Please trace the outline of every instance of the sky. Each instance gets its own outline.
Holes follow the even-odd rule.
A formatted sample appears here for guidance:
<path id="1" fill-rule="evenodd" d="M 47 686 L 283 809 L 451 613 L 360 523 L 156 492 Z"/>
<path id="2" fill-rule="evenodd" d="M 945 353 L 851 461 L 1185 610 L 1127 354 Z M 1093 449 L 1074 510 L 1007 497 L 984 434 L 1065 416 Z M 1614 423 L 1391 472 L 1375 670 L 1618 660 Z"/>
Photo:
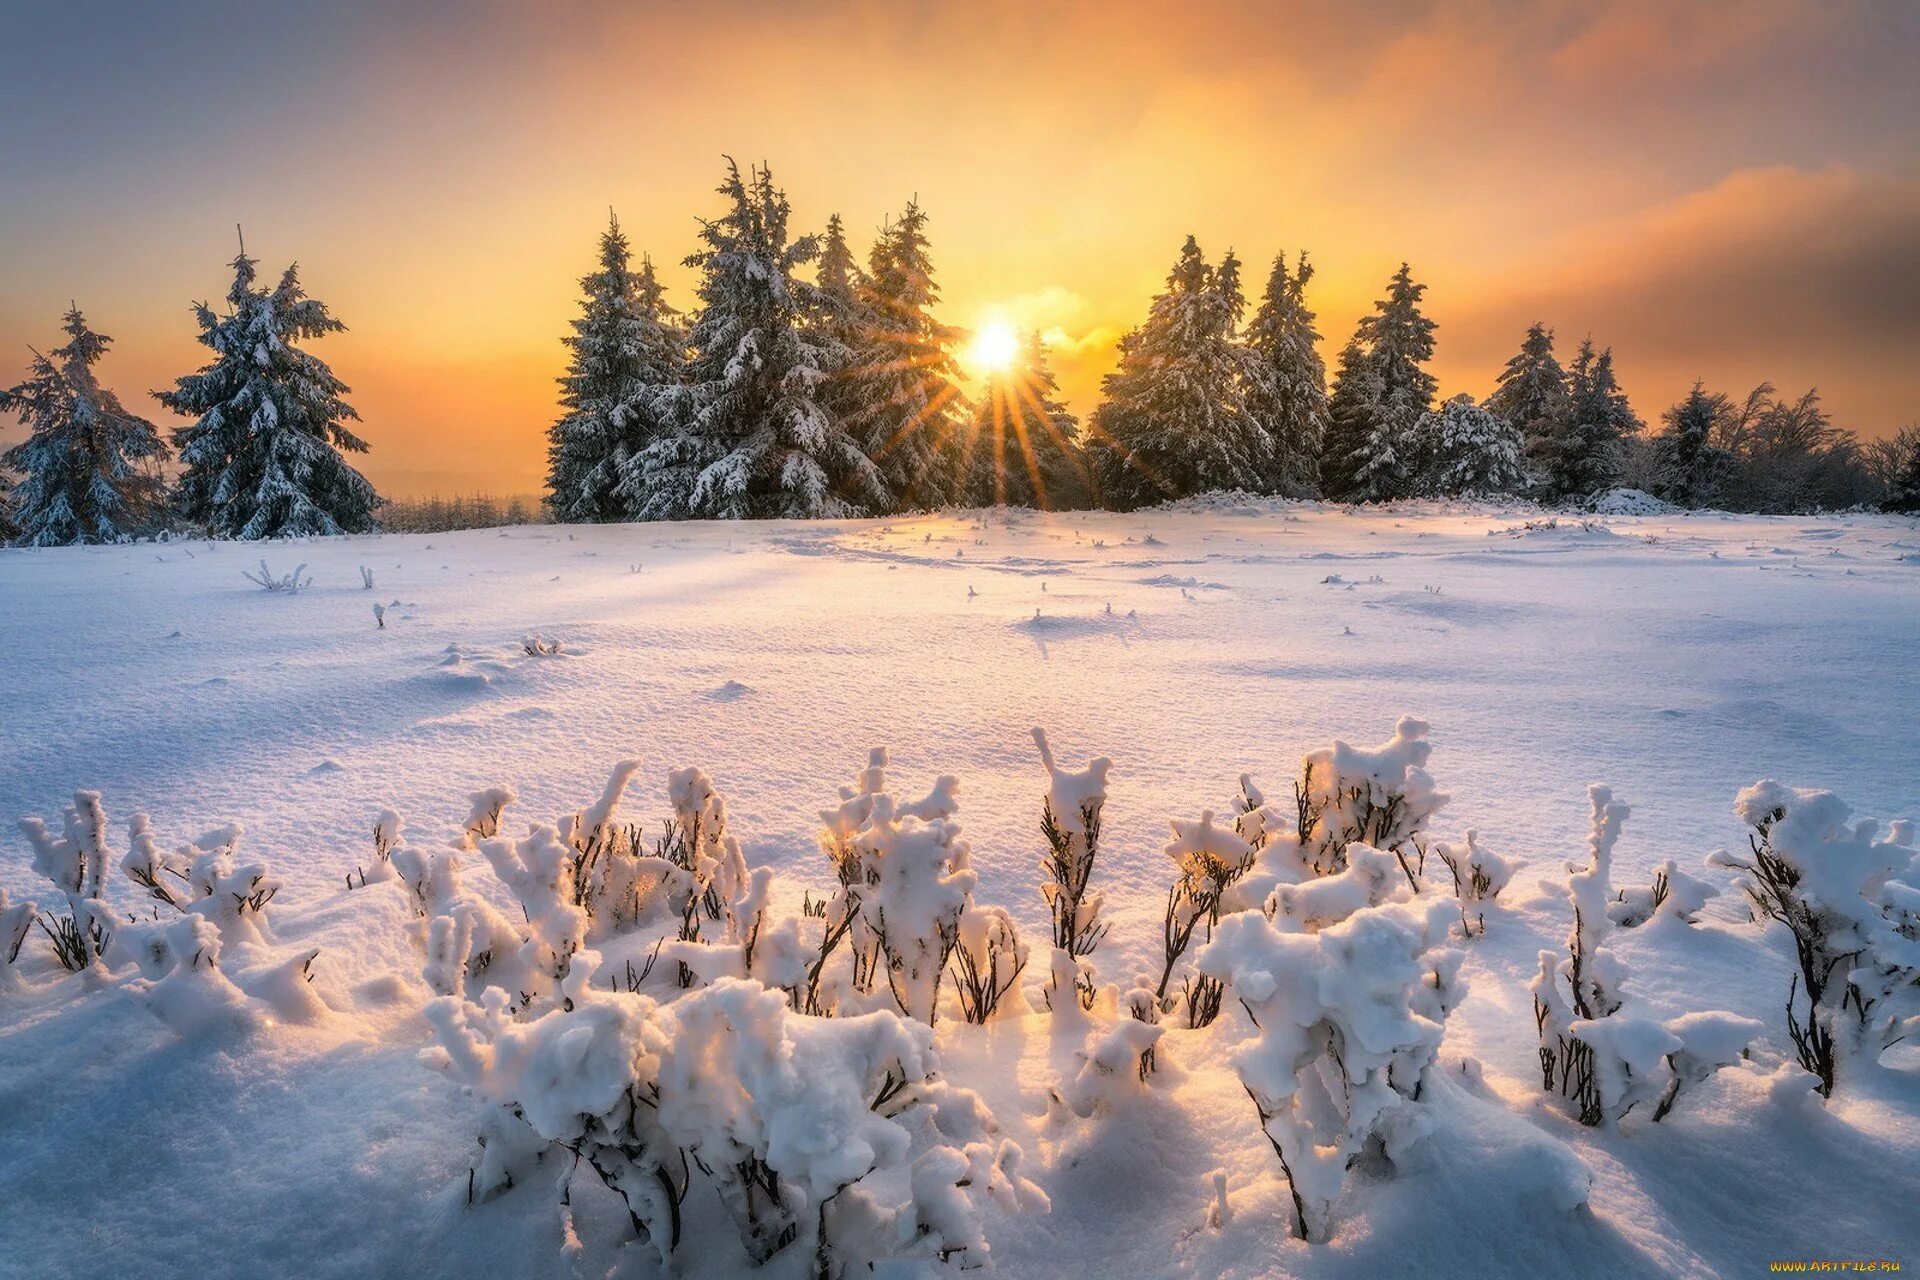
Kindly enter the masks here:
<path id="1" fill-rule="evenodd" d="M 1910 0 L 1489 0 L 1292 3 L 595 3 L 0 3 L 0 386 L 25 375 L 29 347 L 53 345 L 69 298 L 114 342 L 102 379 L 164 426 L 175 421 L 146 394 L 204 362 L 189 304 L 225 296 L 238 223 L 266 273 L 298 260 L 303 280 L 350 328 L 313 346 L 350 386 L 372 451 L 362 469 L 390 494 L 539 490 L 566 330 L 610 208 L 685 306 L 699 216 L 715 216 L 724 156 L 770 163 L 803 231 L 840 212 L 860 248 L 911 197 L 928 210 L 944 320 L 969 328 L 997 318 L 1044 331 L 1074 407 L 1091 409 L 1119 336 L 1140 319 L 1190 232 L 1211 258 L 1232 247 L 1256 293 L 1274 253 L 1307 250 L 1329 361 L 1403 258 L 1427 286 L 1442 393 L 1483 396 L 1533 320 L 1555 328 L 1564 355 L 1585 335 L 1614 350 L 1624 387 L 1650 422 L 1697 378 L 1738 394 L 1764 378 L 1795 394 L 1816 385 L 1840 424 L 1876 437 L 1920 418 L 1920 12 Z"/>

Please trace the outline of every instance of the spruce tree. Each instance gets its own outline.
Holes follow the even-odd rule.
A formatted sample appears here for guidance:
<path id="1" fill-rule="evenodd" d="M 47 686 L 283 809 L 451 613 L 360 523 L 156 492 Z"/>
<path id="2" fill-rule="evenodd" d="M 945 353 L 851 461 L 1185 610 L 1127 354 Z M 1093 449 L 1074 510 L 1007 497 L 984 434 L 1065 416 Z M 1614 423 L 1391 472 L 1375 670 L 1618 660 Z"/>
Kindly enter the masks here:
<path id="1" fill-rule="evenodd" d="M 1328 498 L 1349 502 L 1360 487 L 1356 471 L 1364 456 L 1363 447 L 1370 436 L 1380 394 L 1380 380 L 1371 367 L 1367 351 L 1357 335 L 1343 347 L 1337 359 L 1328 408 L 1328 426 L 1323 438 L 1319 470 L 1321 491 Z"/>
<path id="2" fill-rule="evenodd" d="M 1322 453 L 1322 486 L 1327 496 L 1344 501 L 1378 501 L 1406 495 L 1410 491 L 1414 428 L 1431 407 L 1438 383 L 1424 367 L 1434 352 L 1434 323 L 1419 310 L 1425 286 L 1414 282 L 1405 262 L 1389 283 L 1388 295 L 1375 304 L 1375 313 L 1362 319 L 1350 344 L 1343 350 L 1329 406 L 1330 423 Z"/>
<path id="3" fill-rule="evenodd" d="M 0 394 L 0 412 L 14 412 L 29 431 L 29 439 L 0 455 L 0 466 L 20 473 L 23 479 L 13 497 L 14 537 L 28 546 L 120 542 L 155 528 L 162 514 L 163 488 L 156 469 L 166 451 L 152 423 L 127 411 L 113 392 L 100 385 L 93 370 L 112 340 L 91 330 L 75 305 L 63 316 L 68 342 L 45 357 L 36 353 L 28 380 Z M 4 472 L 0 472 L 0 499 L 4 499 Z"/>
<path id="4" fill-rule="evenodd" d="M 685 335 L 672 321 L 676 313 L 665 302 L 650 259 L 644 257 L 638 271 L 631 270 L 630 244 L 613 215 L 600 239 L 599 269 L 581 279 L 583 313 L 572 322 L 573 334 L 561 339 L 571 354 L 567 372 L 560 380 L 564 413 L 549 430 L 548 501 L 558 522 L 615 521 L 627 518 L 627 505 L 620 491 L 629 461 L 643 451 L 657 433 L 661 389 L 677 384 L 683 372 Z"/>
<path id="5" fill-rule="evenodd" d="M 1542 442 L 1538 455 L 1545 496 L 1552 499 L 1583 498 L 1616 484 L 1620 474 L 1622 442 L 1641 427 L 1615 377 L 1610 349 L 1596 353 L 1590 338 L 1583 341 L 1568 375 L 1569 412 L 1560 430 Z"/>
<path id="6" fill-rule="evenodd" d="M 19 532 L 18 527 L 13 518 L 13 503 L 12 490 L 15 483 L 3 464 L 0 464 L 0 545 L 5 545 L 17 538 Z"/>
<path id="7" fill-rule="evenodd" d="M 1229 252 L 1219 272 L 1208 266 L 1193 236 L 1188 237 L 1161 293 L 1152 302 L 1146 322 L 1120 339 L 1118 367 L 1103 380 L 1104 399 L 1092 416 L 1093 453 L 1103 504 L 1123 510 L 1202 492 L 1231 489 L 1258 490 L 1262 487 L 1261 460 L 1269 452 L 1264 431 L 1248 412 L 1245 396 L 1245 354 L 1233 338 L 1242 303 L 1237 281 L 1237 262 Z"/>
<path id="8" fill-rule="evenodd" d="M 1920 514 L 1920 429 L 1909 427 L 1902 430 L 1896 438 L 1895 445 L 1904 449 L 1904 456 L 1890 486 L 1890 491 L 1882 503 L 1882 510 L 1895 513 Z"/>
<path id="9" fill-rule="evenodd" d="M 1307 497 L 1319 494 L 1319 460 L 1328 423 L 1328 402 L 1325 367 L 1317 346 L 1320 339 L 1315 314 L 1305 303 L 1304 290 L 1314 271 L 1303 251 L 1296 269 L 1290 271 L 1284 254 L 1276 256 L 1263 299 L 1243 337 L 1247 352 L 1247 412 L 1263 431 L 1269 446 L 1261 461 L 1262 491 L 1293 497 Z"/>
<path id="10" fill-rule="evenodd" d="M 841 216 L 836 212 L 830 216 L 821 243 L 820 253 L 816 266 L 815 278 L 823 313 L 830 315 L 853 315 L 856 296 L 867 282 L 847 242 Z"/>
<path id="11" fill-rule="evenodd" d="M 844 348 L 808 321 L 819 313 L 818 289 L 794 274 L 820 251 L 817 236 L 788 237 L 789 204 L 765 168 L 751 169 L 744 180 L 732 159 L 719 190 L 731 206 L 722 217 L 702 224 L 703 247 L 686 261 L 701 272 L 700 308 L 692 326 L 687 382 L 663 395 L 664 431 L 629 467 L 625 493 L 636 518 L 797 518 L 862 514 L 883 508 L 889 498 L 876 470 L 819 390 L 845 358 Z"/>
<path id="12" fill-rule="evenodd" d="M 1662 419 L 1667 431 L 1656 443 L 1660 497 L 1686 507 L 1697 507 L 1709 501 L 1727 459 L 1712 443 L 1716 430 L 1734 414 L 1734 407 L 1726 394 L 1705 392 L 1703 381 L 1696 380 L 1686 398 L 1665 410 Z"/>
<path id="13" fill-rule="evenodd" d="M 1524 487 L 1528 478 L 1523 464 L 1524 444 L 1518 429 L 1463 393 L 1422 416 L 1412 435 L 1411 492 L 1418 496 L 1437 497 L 1497 495 L 1516 491 Z"/>
<path id="14" fill-rule="evenodd" d="M 1518 353 L 1508 361 L 1484 407 L 1518 429 L 1525 443 L 1526 456 L 1544 469 L 1552 444 L 1564 431 L 1571 411 L 1566 373 L 1553 353 L 1553 331 L 1538 322 L 1530 326 Z"/>
<path id="15" fill-rule="evenodd" d="M 275 288 L 255 287 L 257 261 L 241 245 L 225 316 L 216 315 L 206 303 L 195 304 L 201 342 L 216 354 L 213 362 L 178 381 L 174 390 L 154 393 L 167 408 L 196 420 L 172 432 L 182 470 L 174 495 L 181 514 L 215 536 L 247 539 L 360 532 L 372 528 L 379 499 L 369 482 L 344 460 L 340 451 L 365 452 L 368 446 L 343 424 L 359 416 L 342 397 L 349 390 L 322 360 L 295 345 L 345 328 L 320 301 L 304 294 L 295 266 L 289 266 Z"/>
<path id="16" fill-rule="evenodd" d="M 1078 445 L 1078 421 L 1059 398 L 1057 385 L 1038 334 L 1029 335 L 1023 362 L 991 377 L 974 411 L 967 437 L 963 502 L 970 506 L 1008 505 L 1058 511 L 1079 507 L 1087 503 L 1084 462 Z"/>
<path id="17" fill-rule="evenodd" d="M 910 200 L 900 218 L 886 227 L 871 250 L 867 278 L 858 291 L 858 329 L 844 381 L 848 389 L 847 422 L 885 482 L 896 510 L 933 509 L 956 498 L 961 481 L 960 458 L 966 402 L 959 388 L 961 375 L 951 353 L 958 333 L 935 320 L 930 311 L 938 299 L 929 253 L 925 212 Z"/>

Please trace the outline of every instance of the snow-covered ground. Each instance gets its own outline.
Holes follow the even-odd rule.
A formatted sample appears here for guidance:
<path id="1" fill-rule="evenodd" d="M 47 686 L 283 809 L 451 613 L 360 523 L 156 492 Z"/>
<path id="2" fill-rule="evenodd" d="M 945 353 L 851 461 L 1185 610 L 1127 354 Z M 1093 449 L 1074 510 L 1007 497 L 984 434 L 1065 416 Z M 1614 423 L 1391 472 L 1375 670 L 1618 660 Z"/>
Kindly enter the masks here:
<path id="1" fill-rule="evenodd" d="M 1756 778 L 1837 791 L 1860 815 L 1920 816 L 1920 527 L 1896 518 L 1568 517 L 1460 505 L 1372 510 L 1219 502 L 1137 514 L 946 516 L 876 522 L 549 527 L 254 546 L 203 543 L 0 552 L 0 889 L 48 899 L 15 820 L 58 816 L 78 787 L 102 792 L 116 861 L 135 811 L 171 844 L 232 820 L 284 886 L 269 908 L 277 948 L 318 948 L 313 985 L 332 1013 L 229 1035 L 179 1037 L 119 978 L 59 978 L 38 929 L 22 949 L 23 990 L 0 990 L 0 1275 L 653 1275 L 654 1262 L 596 1179 L 576 1180 L 571 1226 L 546 1180 L 467 1207 L 480 1104 L 428 1064 L 421 946 L 396 884 L 346 889 L 386 805 L 426 844 L 465 821 L 473 792 L 503 782 L 519 793 L 506 826 L 568 815 L 598 796 L 616 760 L 642 760 L 625 808 L 651 826 L 667 811 L 666 770 L 698 764 L 726 794 L 748 864 L 778 868 L 780 910 L 835 884 L 816 843 L 820 813 L 881 745 L 903 793 L 954 773 L 981 902 L 1006 906 L 1036 949 L 1028 985 L 1046 978 L 1036 724 L 1066 763 L 1113 759 L 1098 869 L 1112 931 L 1093 958 L 1103 981 L 1125 985 L 1159 960 L 1169 820 L 1228 811 L 1243 772 L 1280 798 L 1313 747 L 1385 741 L 1403 713 L 1432 723 L 1431 773 L 1452 799 L 1433 825 L 1523 864 L 1464 963 L 1469 995 L 1446 1023 L 1439 1118 L 1421 1159 L 1385 1178 L 1363 1161 L 1348 1177 L 1331 1243 L 1293 1240 L 1285 1185 L 1225 1051 L 1251 1031 L 1235 1003 L 1210 1029 L 1167 1031 L 1147 1091 L 1084 1121 L 1047 1103 L 1082 1043 L 1043 1012 L 977 1029 L 943 1016 L 937 1033 L 946 1075 L 985 1096 L 1053 1204 L 1051 1214 L 987 1214 L 998 1270 L 1010 1276 L 1751 1275 L 1785 1259 L 1920 1259 L 1920 1058 L 1901 1046 L 1827 1105 L 1780 1086 L 1789 959 L 1783 934 L 1750 926 L 1728 875 L 1701 869 L 1706 852 L 1745 844 L 1733 797 Z M 1619 934 L 1632 994 L 1660 1014 L 1722 1008 L 1766 1024 L 1753 1058 L 1689 1092 L 1665 1122 L 1590 1131 L 1540 1092 L 1529 979 L 1567 933 L 1566 861 L 1583 859 L 1591 781 L 1633 806 L 1614 859 L 1617 884 L 1638 886 L 1667 857 L 1722 888 L 1696 928 Z M 726 1229 L 676 1263 L 686 1275 L 736 1274 L 746 1257 Z M 263 553 L 276 575 L 305 562 L 312 587 L 272 594 L 244 578 Z M 1592 1175 L 1585 1207 L 1562 1204 L 1569 1151 Z M 1226 1170 L 1229 1221 L 1209 1226 L 1213 1169 Z M 140 899 L 114 865 L 107 898 L 130 913 Z M 469 854 L 471 882 L 504 902 L 482 860 Z M 767 1274 L 804 1275 L 807 1258 L 779 1256 Z M 559 641 L 557 656 L 527 652 L 531 634 Z"/>

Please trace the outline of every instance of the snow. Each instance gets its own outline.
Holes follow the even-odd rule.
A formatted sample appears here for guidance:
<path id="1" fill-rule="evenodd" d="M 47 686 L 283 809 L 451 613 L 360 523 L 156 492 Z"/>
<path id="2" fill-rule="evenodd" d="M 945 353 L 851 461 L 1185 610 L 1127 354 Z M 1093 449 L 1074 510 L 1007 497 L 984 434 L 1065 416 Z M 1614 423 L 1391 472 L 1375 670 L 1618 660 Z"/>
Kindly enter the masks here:
<path id="1" fill-rule="evenodd" d="M 307 540 L 266 554 L 312 578 L 296 595 L 248 583 L 262 548 L 216 543 L 0 551 L 0 962 L 0 1125 L 0 1274 L 659 1275 L 617 1195 L 584 1175 L 561 1210 L 552 1165 L 487 1116 L 528 1077 L 550 1079 L 541 1131 L 607 1112 L 612 1065 L 681 1028 L 690 1080 L 726 1054 L 754 1096 L 686 1140 L 756 1144 L 816 1188 L 885 1156 L 885 1180 L 837 1202 L 848 1246 L 974 1237 L 1005 1276 L 1747 1276 L 1778 1257 L 1920 1258 L 1920 1083 L 1909 1044 L 1847 1072 L 1827 1102 L 1794 1063 L 1783 1014 L 1793 957 L 1783 928 L 1750 925 L 1735 874 L 1704 855 L 1748 846 L 1736 795 L 1751 812 L 1786 807 L 1780 847 L 1818 867 L 1823 896 L 1877 892 L 1886 954 L 1912 944 L 1891 913 L 1920 909 L 1906 842 L 1855 825 L 1920 812 L 1913 730 L 1920 535 L 1911 520 L 1607 514 L 1553 525 L 1524 505 L 1406 503 L 1364 511 L 1239 497 L 1121 515 L 952 514 L 881 522 L 659 524 Z M 1098 981 L 1123 993 L 1162 966 L 1161 914 L 1179 856 L 1231 857 L 1228 818 L 1253 801 L 1272 857 L 1294 856 L 1291 785 L 1309 751 L 1373 788 L 1418 787 L 1425 841 L 1506 879 L 1471 938 L 1439 857 L 1416 903 L 1392 854 L 1350 844 L 1346 874 L 1312 882 L 1312 915 L 1230 914 L 1245 995 L 1323 1011 L 1338 991 L 1298 992 L 1254 954 L 1299 952 L 1358 991 L 1410 989 L 1425 941 L 1460 957 L 1458 1000 L 1440 1018 L 1391 1002 L 1362 1010 L 1368 1061 L 1426 1066 L 1416 1101 L 1395 1068 L 1358 1081 L 1378 1138 L 1332 1181 L 1324 1244 L 1293 1239 L 1289 1190 L 1237 1072 L 1260 1043 L 1235 995 L 1206 1029 L 1039 998 L 1055 970 L 1040 880 L 1042 798 L 1067 826 L 1100 797 Z M 735 1022 L 812 1028 L 750 979 L 716 974 L 638 1024 L 602 981 L 565 1011 L 560 987 L 628 955 L 561 908 L 556 851 L 604 824 L 636 823 L 648 843 L 675 809 L 712 814 L 715 791 L 748 874 L 770 867 L 762 940 L 840 887 L 819 840 L 822 820 L 900 860 L 899 893 L 937 915 L 970 882 L 960 944 L 981 951 L 1002 907 L 1027 968 L 991 1022 L 970 1026 L 949 1003 L 930 1032 L 888 1005 L 779 1060 L 748 1060 Z M 1593 779 L 1633 811 L 1610 854 L 1612 888 L 1639 895 L 1671 863 L 1669 906 L 1604 936 L 1628 977 L 1617 1062 L 1674 1044 L 1686 1087 L 1669 1116 L 1588 1130 L 1541 1085 L 1527 981 L 1569 935 L 1568 863 L 1585 864 Z M 454 985 L 489 936 L 518 949 L 531 927 L 495 867 L 552 907 L 526 971 L 578 948 L 527 1018 L 478 1023 L 492 985 Z M 129 958 L 69 977 L 18 906 L 90 911 L 89 858 Z M 855 1107 L 876 1054 L 923 1054 L 943 1084 L 980 1095 L 888 1120 Z M 736 1276 L 748 1266 L 723 1202 L 707 1190 L 690 1197 L 677 1275 Z M 133 881 L 130 864 L 194 902 L 202 885 L 280 886 L 261 911 L 175 910 Z M 1037 607 L 1056 619 L 1128 618 L 1128 626 L 1023 629 Z M 455 1031 L 470 1066 L 444 1071 L 421 1059 Z M 382 629 L 367 616 L 362 564 L 392 598 Z M 39 814 L 54 885 L 15 824 Z M 805 1276 L 811 1257 L 779 1254 L 761 1275 Z M 1262 899 L 1298 879 L 1261 865 Z M 1058 754 L 1050 773 L 1036 761 L 1035 724 Z M 526 635 L 552 639 L 564 660 L 526 652 Z M 468 1206 L 468 1171 L 500 1193 Z M 820 1114 L 857 1126 L 822 1141 Z"/>

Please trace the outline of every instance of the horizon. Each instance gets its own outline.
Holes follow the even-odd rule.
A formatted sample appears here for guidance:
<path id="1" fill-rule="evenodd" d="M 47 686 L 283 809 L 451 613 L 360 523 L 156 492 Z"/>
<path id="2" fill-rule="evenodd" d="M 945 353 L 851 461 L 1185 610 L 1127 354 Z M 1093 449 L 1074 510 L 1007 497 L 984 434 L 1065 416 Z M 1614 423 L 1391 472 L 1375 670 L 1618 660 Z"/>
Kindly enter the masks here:
<path id="1" fill-rule="evenodd" d="M 609 206 L 684 310 L 698 218 L 716 215 L 723 154 L 770 163 L 804 233 L 841 214 L 856 252 L 912 197 L 927 210 L 943 320 L 970 329 L 995 320 L 1041 331 L 1074 411 L 1090 411 L 1119 336 L 1140 321 L 1189 232 L 1212 260 L 1233 248 L 1253 303 L 1274 253 L 1308 251 L 1317 273 L 1309 289 L 1329 363 L 1403 259 L 1428 288 L 1442 395 L 1483 396 L 1533 320 L 1554 328 L 1563 357 L 1586 335 L 1616 351 L 1624 387 L 1649 425 L 1698 378 L 1735 395 L 1765 379 L 1791 395 L 1816 385 L 1838 425 L 1875 439 L 1919 418 L 1920 162 L 1911 127 L 1920 93 L 1900 71 L 1920 45 L 1920 19 L 1909 6 L 1781 1 L 1726 18 L 1644 4 L 1443 7 L 1214 5 L 1173 18 L 1143 6 L 1075 6 L 1041 17 L 1010 6 L 739 5 L 724 18 L 654 6 L 485 7 L 456 22 L 452 6 L 203 7 L 177 14 L 113 5 L 78 13 L 9 5 L 22 71 L 0 88 L 0 165 L 15 193 L 0 214 L 0 384 L 52 342 L 69 298 L 114 342 L 102 380 L 163 429 L 179 422 L 147 394 L 204 363 L 188 304 L 224 296 L 238 221 L 264 276 L 299 261 L 303 281 L 349 328 L 312 347 L 349 386 L 373 452 L 357 461 L 387 495 L 539 492 L 567 330 Z"/>

